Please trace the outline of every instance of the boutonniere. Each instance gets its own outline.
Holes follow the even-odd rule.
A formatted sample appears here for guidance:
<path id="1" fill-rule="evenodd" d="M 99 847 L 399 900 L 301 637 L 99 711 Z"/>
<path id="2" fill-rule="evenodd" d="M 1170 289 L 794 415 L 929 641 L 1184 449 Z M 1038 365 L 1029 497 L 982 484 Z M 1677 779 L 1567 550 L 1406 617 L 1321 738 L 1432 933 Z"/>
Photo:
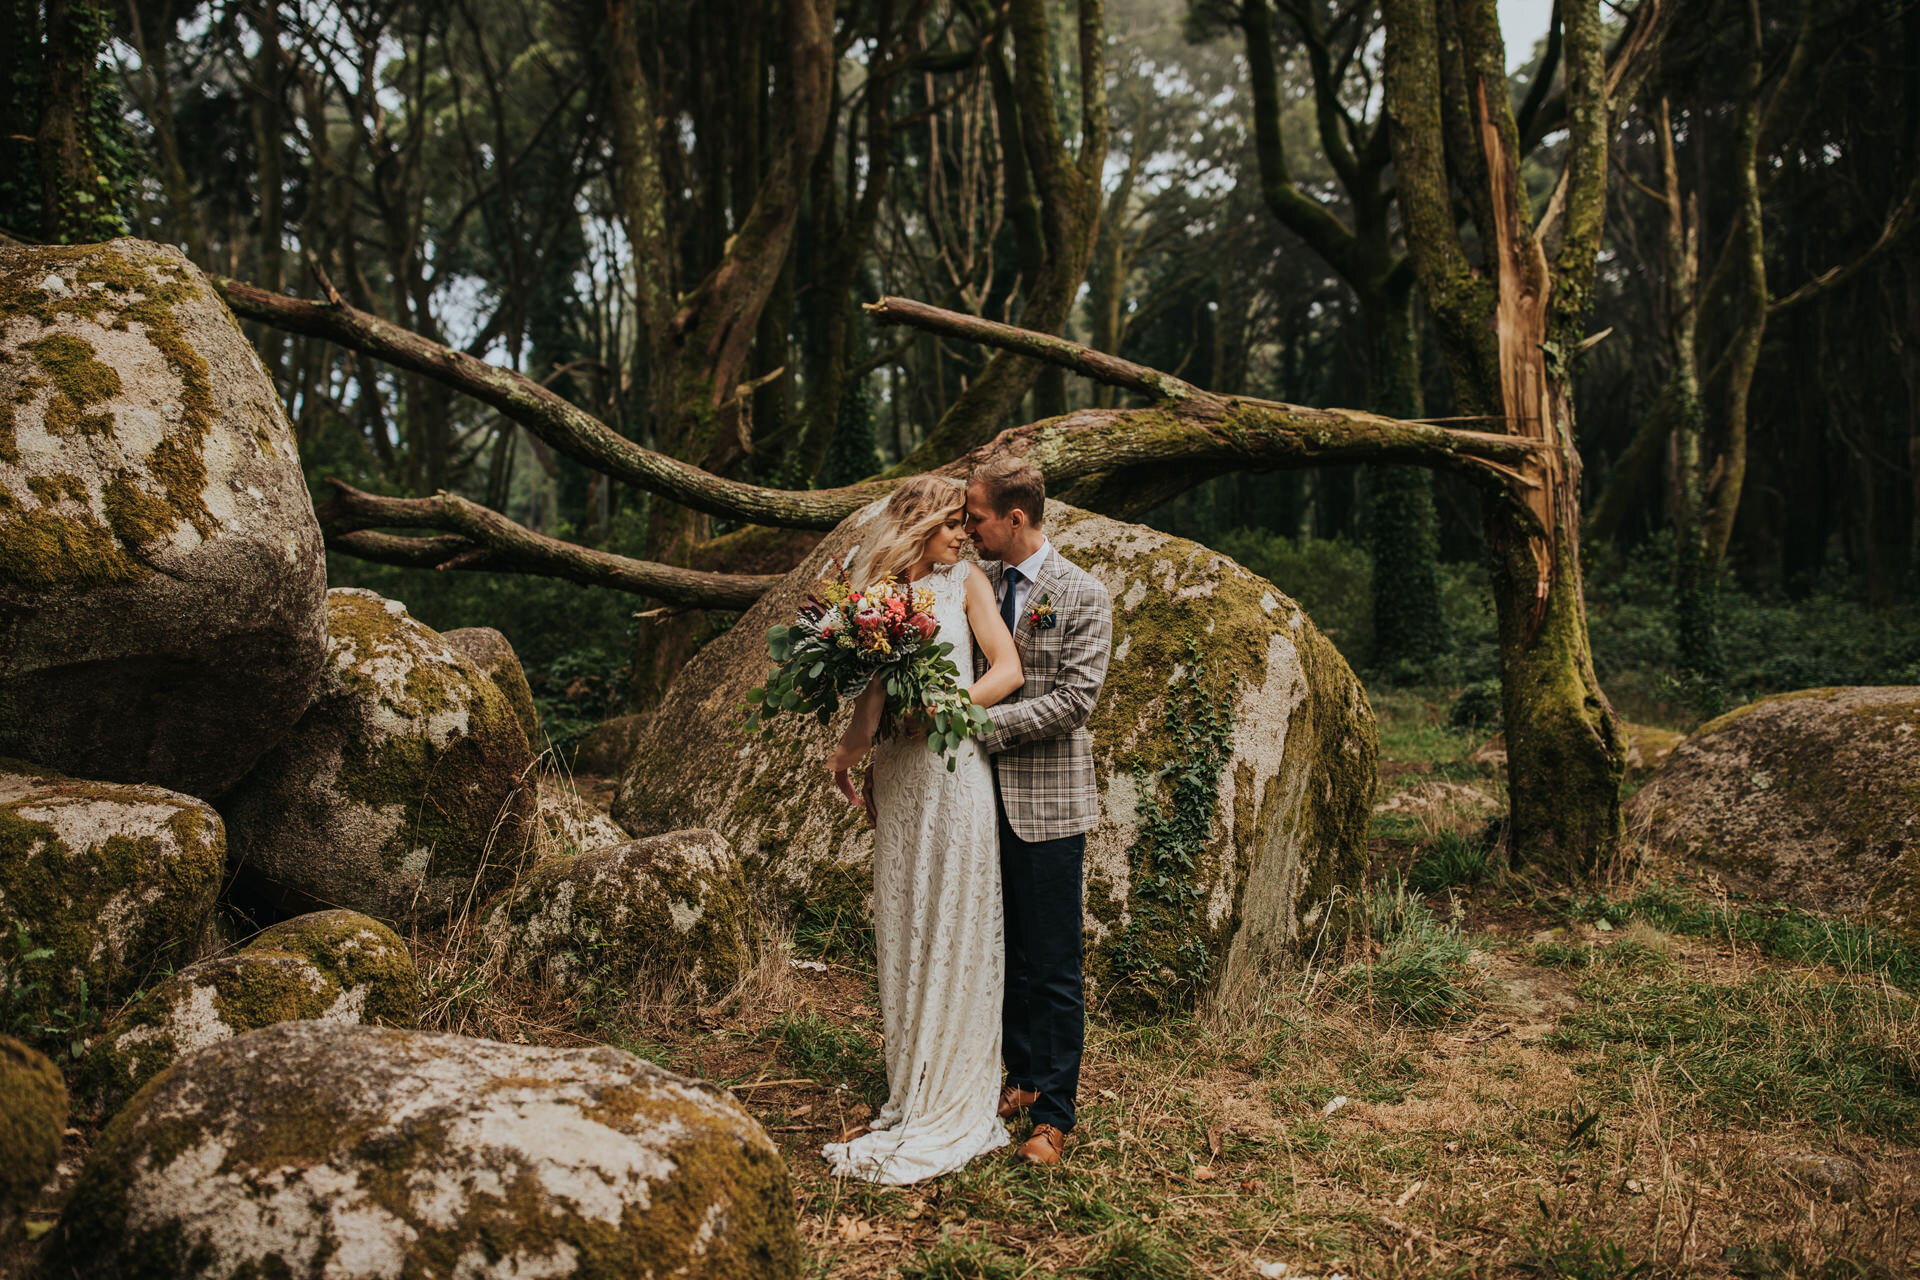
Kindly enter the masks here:
<path id="1" fill-rule="evenodd" d="M 1038 601 L 1030 605 L 1026 617 L 1026 624 L 1033 629 L 1049 629 L 1057 626 L 1057 617 L 1049 596 L 1043 594 Z"/>

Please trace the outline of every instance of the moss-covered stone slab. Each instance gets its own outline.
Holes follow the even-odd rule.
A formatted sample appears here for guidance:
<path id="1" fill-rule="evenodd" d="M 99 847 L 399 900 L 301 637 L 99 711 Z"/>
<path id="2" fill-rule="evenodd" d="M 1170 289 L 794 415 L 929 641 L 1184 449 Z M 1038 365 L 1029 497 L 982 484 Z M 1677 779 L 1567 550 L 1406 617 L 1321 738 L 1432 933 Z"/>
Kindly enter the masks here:
<path id="1" fill-rule="evenodd" d="M 507 637 L 495 628 L 471 627 L 442 632 L 442 638 L 448 645 L 465 654 L 499 687 L 522 727 L 532 748 L 538 753 L 542 746 L 538 715 L 524 670 Z"/>
<path id="2" fill-rule="evenodd" d="M 270 1027 L 205 1049 L 158 1076 L 105 1130 L 83 1169 L 43 1260 L 47 1275 L 276 1276 L 286 1280 L 568 1276 L 596 1280 L 668 1277 L 785 1280 L 800 1273 L 801 1260 L 787 1170 L 769 1137 L 728 1094 L 610 1048 L 563 1050 L 385 1029 L 296 1022 Z"/>
<path id="3" fill-rule="evenodd" d="M 328 592 L 328 660 L 320 689 L 294 731 L 259 762 L 224 802 L 235 863 L 244 888 L 287 912 L 336 905 L 402 924 L 440 921 L 506 886 L 528 856 L 536 789 L 527 739 L 500 689 L 466 656 L 409 615 L 403 605 L 362 589 L 344 588 Z"/>
<path id="4" fill-rule="evenodd" d="M 1713 867 L 1732 888 L 1817 911 L 1869 916 L 1920 945 L 1920 686 L 1812 689 L 1765 698 L 1704 725 L 1671 751 L 1665 762 L 1628 803 L 1628 816 L 1657 848 Z"/>
<path id="5" fill-rule="evenodd" d="M 1342 924 L 1338 907 L 1361 879 L 1377 752 L 1375 722 L 1363 691 L 1340 654 L 1281 589 L 1197 543 L 1050 502 L 1047 531 L 1060 551 L 1101 580 L 1114 601 L 1114 647 L 1108 682 L 1090 724 L 1103 812 L 1088 841 L 1085 903 L 1089 974 L 1109 1011 L 1150 1013 L 1199 992 L 1236 993 Z M 754 889 L 821 920 L 867 912 L 873 840 L 862 816 L 831 790 L 822 764 L 840 728 L 783 716 L 769 740 L 740 730 L 746 692 L 767 675 L 765 631 L 786 621 L 829 564 L 871 538 L 876 503 L 846 521 L 732 629 L 699 652 L 678 675 L 626 766 L 613 817 L 635 834 L 711 826 L 734 843 Z"/>
<path id="6" fill-rule="evenodd" d="M 514 977 L 536 977 L 556 987 L 571 988 L 585 981 L 690 987 L 707 998 L 728 990 L 751 964 L 748 894 L 740 865 L 727 841 L 712 830 L 688 830 L 627 842 L 615 847 L 541 863 L 489 909 L 484 930 L 488 943 Z"/>
<path id="7" fill-rule="evenodd" d="M 17 1040 L 0 1035 L 0 1243 L 7 1241 L 20 1217 L 31 1207 L 38 1193 L 55 1172 L 68 1117 L 68 1096 L 60 1070 L 44 1055 Z"/>
<path id="8" fill-rule="evenodd" d="M 400 938 L 389 927 L 358 913 L 335 909 L 299 917 L 264 930 L 238 952 L 189 965 L 144 994 L 93 1042 L 82 1065 L 78 1091 L 86 1110 L 96 1118 L 111 1113 L 149 1079 L 186 1054 L 261 1027 L 294 1020 L 412 1027 L 418 1013 L 418 980 L 413 962 Z"/>
<path id="9" fill-rule="evenodd" d="M 83 777 L 156 784 L 208 798 L 218 797 L 297 721 L 317 686 L 325 654 L 324 561 L 320 534 L 285 412 L 257 355 L 201 273 L 178 250 L 132 239 L 97 245 L 0 248 L 0 752 Z"/>
<path id="10" fill-rule="evenodd" d="M 85 1018 L 132 994 L 156 976 L 198 959 L 225 871 L 226 840 L 220 816 L 205 802 L 160 788 L 72 779 L 17 762 L 0 761 L 0 935 L 9 941 L 0 951 L 0 990 L 20 1013 L 43 1025 Z M 22 954 L 14 940 L 24 931 L 30 950 Z"/>

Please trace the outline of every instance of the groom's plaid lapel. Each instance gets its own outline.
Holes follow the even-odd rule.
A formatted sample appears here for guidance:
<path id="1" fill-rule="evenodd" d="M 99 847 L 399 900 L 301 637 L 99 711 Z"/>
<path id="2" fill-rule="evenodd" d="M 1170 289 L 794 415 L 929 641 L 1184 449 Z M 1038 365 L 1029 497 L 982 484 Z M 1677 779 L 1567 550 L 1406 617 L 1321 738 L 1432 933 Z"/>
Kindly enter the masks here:
<path id="1" fill-rule="evenodd" d="M 1026 840 L 1052 839 L 1087 831 L 1098 822 L 1091 738 L 1083 721 L 1103 683 L 1110 654 L 1112 622 L 1109 595 L 1099 581 L 1064 558 L 1056 547 L 1041 567 L 1020 616 L 1015 638 L 1027 681 L 998 717 L 1005 732 L 989 736 L 982 745 L 994 754 L 1003 808 L 1014 831 Z M 1051 628 L 1026 627 L 1025 616 L 1039 600 L 1049 597 L 1059 622 Z M 1063 701 L 1059 694 L 1070 689 L 1073 695 Z"/>

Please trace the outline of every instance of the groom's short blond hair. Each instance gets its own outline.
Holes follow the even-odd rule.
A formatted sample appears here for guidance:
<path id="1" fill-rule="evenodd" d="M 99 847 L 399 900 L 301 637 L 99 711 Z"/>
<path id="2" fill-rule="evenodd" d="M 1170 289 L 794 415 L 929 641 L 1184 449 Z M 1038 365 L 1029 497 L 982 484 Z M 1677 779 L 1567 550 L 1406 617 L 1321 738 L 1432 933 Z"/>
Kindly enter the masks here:
<path id="1" fill-rule="evenodd" d="M 1044 477 L 1038 468 L 1024 458 L 1001 454 L 976 467 L 970 474 L 970 481 L 982 484 L 986 498 L 997 516 L 1003 517 L 1016 507 L 1024 512 L 1033 526 L 1042 527 L 1046 499 Z"/>

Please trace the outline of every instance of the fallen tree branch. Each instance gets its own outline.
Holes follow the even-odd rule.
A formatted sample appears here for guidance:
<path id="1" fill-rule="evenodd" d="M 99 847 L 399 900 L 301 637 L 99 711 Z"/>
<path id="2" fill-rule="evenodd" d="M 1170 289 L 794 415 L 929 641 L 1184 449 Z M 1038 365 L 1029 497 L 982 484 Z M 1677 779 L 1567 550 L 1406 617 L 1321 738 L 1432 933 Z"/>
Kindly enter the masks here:
<path id="1" fill-rule="evenodd" d="M 780 580 L 780 576 L 713 573 L 643 561 L 558 540 L 533 531 L 488 508 L 446 492 L 423 498 L 397 498 L 371 494 L 330 479 L 335 495 L 316 509 L 329 548 L 376 562 L 415 568 L 519 573 L 551 577 L 643 595 L 676 605 L 744 610 Z M 441 530 L 441 536 L 410 537 L 374 531 L 376 526 Z"/>
<path id="2" fill-rule="evenodd" d="M 325 339 L 434 380 L 486 402 L 560 452 L 605 475 L 707 513 L 784 527 L 826 529 L 892 487 L 888 482 L 873 482 L 836 489 L 784 491 L 726 479 L 628 440 L 585 411 L 529 378 L 437 343 L 350 305 L 313 302 L 215 275 L 210 280 L 236 314 L 291 332 Z"/>

